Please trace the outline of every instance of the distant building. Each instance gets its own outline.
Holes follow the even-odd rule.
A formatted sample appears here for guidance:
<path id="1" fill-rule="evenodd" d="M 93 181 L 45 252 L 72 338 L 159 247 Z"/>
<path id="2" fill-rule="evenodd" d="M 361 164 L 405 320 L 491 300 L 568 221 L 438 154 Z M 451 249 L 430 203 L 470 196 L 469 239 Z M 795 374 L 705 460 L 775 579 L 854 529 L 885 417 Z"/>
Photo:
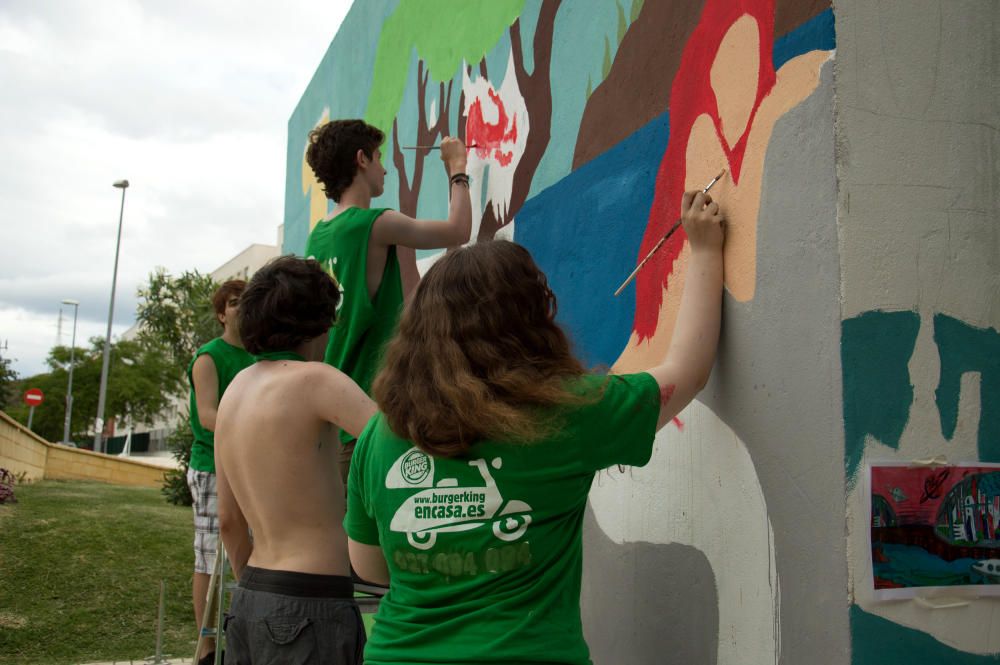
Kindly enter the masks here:
<path id="1" fill-rule="evenodd" d="M 280 250 L 283 240 L 283 225 L 279 225 L 276 245 L 253 243 L 209 273 L 214 281 L 220 283 L 230 279 L 238 279 L 249 280 L 255 272 L 272 259 L 280 255 Z M 166 450 L 166 439 L 181 420 L 187 420 L 189 394 L 186 388 L 183 392 L 172 397 L 170 404 L 152 423 L 134 423 L 132 427 L 133 439 L 145 440 L 145 436 L 137 437 L 138 434 L 148 435 L 148 452 L 157 452 Z M 141 326 L 137 322 L 122 334 L 122 339 L 135 339 Z M 114 439 L 123 439 L 127 432 L 127 425 L 123 422 L 124 427 L 115 422 Z M 114 448 L 109 440 L 109 452 L 115 452 Z M 120 449 L 120 442 L 116 447 Z"/>

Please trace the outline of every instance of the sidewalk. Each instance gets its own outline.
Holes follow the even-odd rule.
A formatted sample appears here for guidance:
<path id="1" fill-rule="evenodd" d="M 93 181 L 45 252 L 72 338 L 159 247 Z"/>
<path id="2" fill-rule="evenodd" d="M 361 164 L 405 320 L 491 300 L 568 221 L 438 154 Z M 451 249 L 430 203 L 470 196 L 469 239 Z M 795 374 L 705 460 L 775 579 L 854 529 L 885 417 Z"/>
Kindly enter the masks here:
<path id="1" fill-rule="evenodd" d="M 80 665 L 150 665 L 153 661 L 153 656 L 142 660 L 126 660 L 106 661 L 83 664 Z M 189 658 L 168 658 L 170 659 L 161 660 L 160 663 L 174 665 L 190 665 L 193 661 Z"/>

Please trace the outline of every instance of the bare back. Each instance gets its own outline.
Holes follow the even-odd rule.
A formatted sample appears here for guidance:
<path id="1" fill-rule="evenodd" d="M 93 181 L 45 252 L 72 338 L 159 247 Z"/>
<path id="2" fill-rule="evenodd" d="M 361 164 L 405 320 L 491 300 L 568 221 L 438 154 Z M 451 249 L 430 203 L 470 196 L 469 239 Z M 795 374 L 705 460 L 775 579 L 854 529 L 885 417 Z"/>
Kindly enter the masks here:
<path id="1" fill-rule="evenodd" d="M 318 362 L 276 361 L 259 363 L 241 372 L 228 388 L 220 405 L 216 435 L 216 461 L 220 477 L 228 487 L 219 489 L 220 514 L 230 492 L 254 537 L 248 564 L 259 568 L 335 575 L 350 575 L 350 567 L 342 521 L 345 513 L 345 490 L 338 464 L 340 448 L 335 421 L 350 429 L 360 429 L 375 407 L 353 382 L 335 369 Z"/>

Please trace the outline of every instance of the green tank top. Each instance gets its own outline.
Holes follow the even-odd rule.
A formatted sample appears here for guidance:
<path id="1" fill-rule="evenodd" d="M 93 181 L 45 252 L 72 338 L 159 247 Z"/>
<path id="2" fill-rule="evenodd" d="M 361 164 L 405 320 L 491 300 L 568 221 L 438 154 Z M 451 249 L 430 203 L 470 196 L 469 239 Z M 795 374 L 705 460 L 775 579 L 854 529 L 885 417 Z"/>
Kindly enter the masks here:
<path id="1" fill-rule="evenodd" d="M 395 331 L 403 302 L 403 295 L 399 264 L 394 245 L 389 247 L 380 285 L 373 299 L 369 298 L 366 281 L 369 238 L 373 223 L 387 208 L 360 209 L 349 208 L 332 219 L 318 223 L 310 234 L 306 248 L 305 256 L 318 260 L 337 282 L 343 297 L 338 308 L 336 322 L 331 328 L 324 360 L 349 376 L 368 394 L 381 361 L 384 347 Z M 342 430 L 340 439 L 346 443 L 356 438 Z"/>
<path id="2" fill-rule="evenodd" d="M 211 357 L 215 365 L 218 381 L 218 397 L 220 401 L 226 389 L 236 375 L 242 370 L 255 362 L 254 357 L 245 350 L 230 344 L 220 337 L 210 341 L 198 349 L 187 370 L 190 386 L 190 424 L 194 437 L 189 467 L 198 471 L 215 473 L 214 454 L 214 432 L 206 429 L 200 424 L 192 374 L 194 362 L 202 355 L 207 354 Z"/>

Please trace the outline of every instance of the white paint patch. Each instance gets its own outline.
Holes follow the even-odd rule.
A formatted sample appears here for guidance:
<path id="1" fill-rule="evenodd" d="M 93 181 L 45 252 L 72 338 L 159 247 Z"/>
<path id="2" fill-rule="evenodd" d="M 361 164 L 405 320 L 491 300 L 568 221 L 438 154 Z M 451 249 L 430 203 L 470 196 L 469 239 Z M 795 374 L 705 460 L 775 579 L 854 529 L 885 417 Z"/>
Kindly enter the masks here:
<path id="1" fill-rule="evenodd" d="M 428 113 L 427 125 L 433 127 L 437 122 L 438 118 L 437 103 L 437 99 L 432 99 Z"/>
<path id="2" fill-rule="evenodd" d="M 422 278 L 430 267 L 446 254 L 443 250 L 425 258 L 419 259 L 416 262 L 418 271 L 421 277 Z"/>
<path id="3" fill-rule="evenodd" d="M 463 111 L 467 117 L 474 106 L 486 126 L 485 131 L 477 131 L 470 122 L 467 126 L 466 142 L 480 147 L 470 150 L 468 165 L 473 213 L 472 239 L 477 237 L 483 213 L 483 182 L 486 181 L 486 201 L 491 202 L 497 220 L 507 220 L 510 204 L 514 172 L 524 152 L 530 127 L 526 104 L 517 83 L 512 54 L 503 80 L 498 90 L 486 77 L 471 79 L 463 66 L 463 89 L 465 96 L 465 107 Z M 488 179 L 484 176 L 488 170 Z"/>
<path id="4" fill-rule="evenodd" d="M 670 423 L 658 434 L 651 462 L 644 468 L 629 468 L 623 476 L 616 470 L 600 474 L 589 496 L 599 525 L 609 538 L 619 543 L 642 541 L 662 544 L 677 543 L 695 547 L 706 555 L 715 576 L 718 595 L 719 627 L 718 663 L 777 663 L 780 652 L 779 590 L 774 553 L 774 538 L 763 494 L 749 451 L 732 430 L 697 400 L 682 412 L 683 431 Z"/>

